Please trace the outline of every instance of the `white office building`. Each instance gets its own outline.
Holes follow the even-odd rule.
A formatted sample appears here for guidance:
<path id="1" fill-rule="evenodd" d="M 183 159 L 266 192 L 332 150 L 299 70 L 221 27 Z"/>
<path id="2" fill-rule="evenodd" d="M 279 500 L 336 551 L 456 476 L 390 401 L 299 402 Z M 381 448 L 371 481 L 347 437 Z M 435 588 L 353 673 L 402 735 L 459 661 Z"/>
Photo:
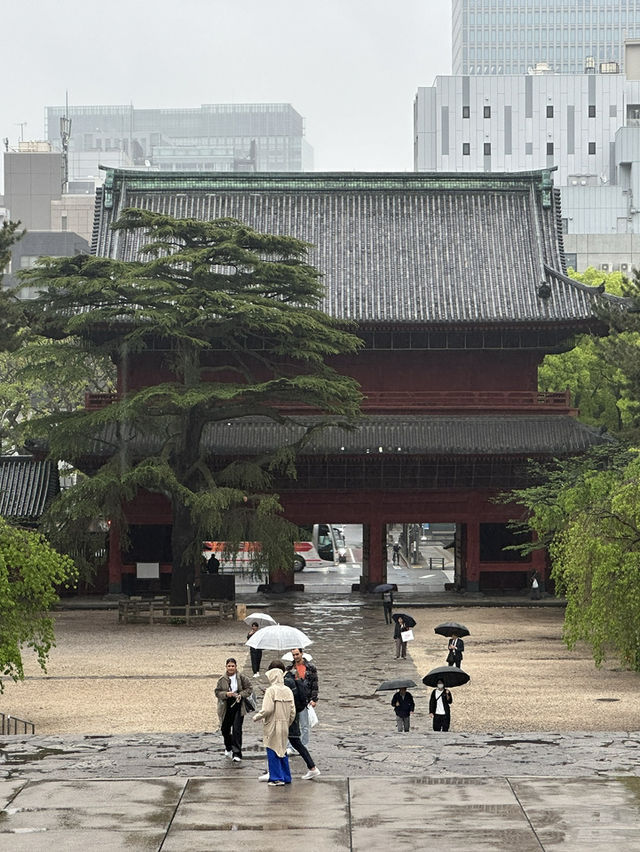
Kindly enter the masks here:
<path id="1" fill-rule="evenodd" d="M 476 77 L 470 75 L 437 77 L 433 86 L 418 89 L 414 107 L 414 166 L 417 171 L 458 172 L 506 172 L 554 168 L 554 185 L 561 188 L 565 246 L 578 270 L 590 265 L 627 270 L 640 263 L 640 41 L 629 42 L 626 74 L 534 74 Z"/>

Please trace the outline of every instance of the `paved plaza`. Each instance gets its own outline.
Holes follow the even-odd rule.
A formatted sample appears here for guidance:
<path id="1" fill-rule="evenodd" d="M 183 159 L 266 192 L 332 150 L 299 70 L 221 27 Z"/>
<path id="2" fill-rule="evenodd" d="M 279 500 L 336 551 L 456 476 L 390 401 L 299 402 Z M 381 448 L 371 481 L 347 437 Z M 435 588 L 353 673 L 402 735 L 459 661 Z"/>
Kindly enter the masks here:
<path id="1" fill-rule="evenodd" d="M 561 642 L 562 611 L 549 600 L 530 606 L 524 601 L 443 598 L 431 594 L 426 600 L 400 594 L 398 604 L 418 620 L 407 661 L 395 661 L 391 628 L 384 623 L 380 603 L 355 596 L 293 596 L 289 599 L 246 599 L 257 608 L 268 609 L 280 623 L 295 623 L 314 637 L 311 651 L 320 671 L 319 726 L 313 730 L 310 750 L 322 773 L 316 781 L 299 780 L 306 768 L 299 757 L 291 758 L 294 782 L 289 788 L 271 788 L 257 779 L 265 769 L 260 727 L 245 719 L 243 762 L 232 765 L 224 756 L 211 696 L 226 656 L 233 653 L 247 671 L 244 624 L 187 628 L 168 625 L 118 625 L 114 611 L 63 611 L 57 617 L 57 642 L 46 675 L 29 662 L 25 684 L 5 684 L 2 706 L 36 722 L 37 736 L 0 737 L 0 851 L 61 852 L 76 850 L 280 850 L 305 846 L 318 850 L 385 850 L 402 843 L 414 849 L 481 850 L 640 850 L 640 734 L 637 674 L 621 671 L 613 660 L 597 671 L 585 648 L 570 653 Z M 463 664 L 473 680 L 454 692 L 451 732 L 436 734 L 431 728 L 421 676 L 443 660 L 443 639 L 433 634 L 433 626 L 443 620 L 461 620 L 471 628 Z M 408 735 L 396 732 L 389 694 L 374 692 L 381 680 L 400 675 L 415 679 L 416 712 Z M 267 681 L 255 680 L 259 696 Z"/>

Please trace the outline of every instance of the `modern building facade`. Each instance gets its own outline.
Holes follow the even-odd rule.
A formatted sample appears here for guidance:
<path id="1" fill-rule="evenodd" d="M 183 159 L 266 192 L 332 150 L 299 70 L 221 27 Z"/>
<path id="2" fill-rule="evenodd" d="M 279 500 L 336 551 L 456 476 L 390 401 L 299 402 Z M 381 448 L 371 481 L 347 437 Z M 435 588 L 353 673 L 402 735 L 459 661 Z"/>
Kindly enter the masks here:
<path id="1" fill-rule="evenodd" d="M 61 198 L 63 187 L 63 163 L 61 153 L 53 151 L 48 142 L 20 142 L 17 151 L 5 151 L 4 156 L 4 203 L 13 221 L 20 220 L 24 228 L 38 230 L 49 230 L 51 226 L 51 201 Z"/>
<path id="2" fill-rule="evenodd" d="M 577 421 L 567 394 L 539 394 L 536 369 L 546 353 L 569 345 L 576 332 L 599 329 L 594 310 L 595 288 L 587 288 L 566 277 L 557 199 L 550 171 L 509 174 L 245 174 L 227 175 L 123 170 L 109 172 L 98 196 L 94 253 L 126 262 L 137 258 L 146 238 L 142 230 L 113 232 L 111 226 L 124 208 L 135 207 L 170 214 L 179 206 L 181 215 L 208 220 L 230 216 L 268 233 L 291 234 L 310 243 L 309 259 L 320 271 L 327 291 L 321 307 L 334 317 L 350 320 L 364 344 L 359 352 L 332 360 L 336 369 L 359 380 L 364 395 L 362 419 L 352 428 L 336 426 L 316 434 L 297 455 L 297 479 L 282 478 L 275 484 L 287 518 L 300 525 L 334 517 L 364 525 L 363 589 L 386 580 L 386 528 L 389 523 L 447 522 L 457 524 L 456 583 L 471 591 L 500 588 L 525 589 L 532 570 L 547 578 L 543 551 L 524 557 L 505 546 L 512 539 L 507 523 L 521 511 L 494 498 L 500 493 L 527 481 L 527 460 L 578 453 L 608 439 Z M 211 468 L 291 444 L 320 419 L 307 411 L 296 412 L 295 423 L 281 424 L 259 417 L 209 424 L 202 436 L 202 452 Z M 119 396 L 152 384 L 172 357 L 171 341 L 156 339 L 119 368 Z M 159 534 L 172 523 L 171 506 L 164 493 L 140 492 L 126 509 L 130 528 L 153 525 Z M 109 585 L 112 592 L 136 590 L 136 565 L 121 548 L 117 530 L 110 528 Z M 84 465 L 88 474 L 100 467 L 115 449 L 104 443 Z M 229 363 L 227 353 L 211 350 L 202 355 L 210 366 Z M 142 458 L 147 444 L 128 443 L 130 460 Z M 117 395 L 93 395 L 91 407 L 113 404 Z M 158 564 L 161 580 L 172 572 L 169 557 Z M 158 560 L 140 552 L 140 562 Z"/>
<path id="3" fill-rule="evenodd" d="M 454 75 L 523 74 L 540 63 L 546 63 L 554 73 L 581 74 L 588 68 L 623 66 L 622 48 L 625 38 L 640 38 L 640 0 L 452 0 L 452 69 Z"/>
<path id="4" fill-rule="evenodd" d="M 563 228 L 569 265 L 580 270 L 594 264 L 606 270 L 619 269 L 627 273 L 639 261 L 640 213 L 640 73 L 632 73 L 633 62 L 627 62 L 630 70 L 624 74 L 539 74 L 437 77 L 432 87 L 419 88 L 414 105 L 414 166 L 417 171 L 452 172 L 513 172 L 544 168 L 556 168 L 554 181 L 561 191 Z M 635 60 L 638 42 L 627 42 L 627 57 Z"/>
<path id="5" fill-rule="evenodd" d="M 69 167 L 71 180 L 97 179 L 99 164 L 116 168 L 133 166 L 174 171 L 273 171 L 284 172 L 310 170 L 313 166 L 312 150 L 305 138 L 303 117 L 289 104 L 269 103 L 265 104 L 208 104 L 193 108 L 137 109 L 133 105 L 49 106 L 45 112 L 46 137 L 56 147 L 61 147 L 60 118 L 66 114 L 71 120 L 71 134 L 69 142 Z"/>

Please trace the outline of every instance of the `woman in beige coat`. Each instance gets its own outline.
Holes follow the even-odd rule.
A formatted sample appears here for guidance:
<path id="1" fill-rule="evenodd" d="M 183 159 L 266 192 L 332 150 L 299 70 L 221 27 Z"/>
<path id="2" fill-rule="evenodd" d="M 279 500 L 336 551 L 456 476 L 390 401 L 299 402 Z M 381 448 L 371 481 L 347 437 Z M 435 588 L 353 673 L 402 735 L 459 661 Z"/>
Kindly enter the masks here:
<path id="1" fill-rule="evenodd" d="M 288 758 L 286 754 L 289 728 L 296 715 L 293 693 L 284 683 L 284 665 L 277 660 L 269 665 L 266 676 L 270 684 L 265 692 L 262 703 L 262 709 L 254 715 L 253 721 L 262 720 L 264 725 L 263 740 L 267 753 L 269 780 L 269 786 L 280 786 L 291 783 L 291 776 Z"/>

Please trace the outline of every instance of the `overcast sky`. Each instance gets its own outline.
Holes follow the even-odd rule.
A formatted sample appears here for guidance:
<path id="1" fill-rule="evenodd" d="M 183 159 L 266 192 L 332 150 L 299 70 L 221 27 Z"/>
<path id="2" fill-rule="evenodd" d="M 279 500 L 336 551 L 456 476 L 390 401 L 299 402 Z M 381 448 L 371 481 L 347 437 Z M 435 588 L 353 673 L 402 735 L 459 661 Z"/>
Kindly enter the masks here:
<path id="1" fill-rule="evenodd" d="M 44 106 L 62 104 L 68 89 L 70 105 L 133 103 L 136 108 L 196 107 L 204 103 L 289 102 L 306 118 L 306 137 L 315 150 L 315 170 L 412 170 L 412 108 L 417 86 L 430 85 L 436 75 L 451 73 L 450 0 L 187 0 L 26 0 L 3 3 L 1 44 L 5 83 L 0 94 L 0 135 L 14 145 L 20 137 L 19 122 L 25 122 L 24 139 L 41 139 L 44 134 Z"/>

